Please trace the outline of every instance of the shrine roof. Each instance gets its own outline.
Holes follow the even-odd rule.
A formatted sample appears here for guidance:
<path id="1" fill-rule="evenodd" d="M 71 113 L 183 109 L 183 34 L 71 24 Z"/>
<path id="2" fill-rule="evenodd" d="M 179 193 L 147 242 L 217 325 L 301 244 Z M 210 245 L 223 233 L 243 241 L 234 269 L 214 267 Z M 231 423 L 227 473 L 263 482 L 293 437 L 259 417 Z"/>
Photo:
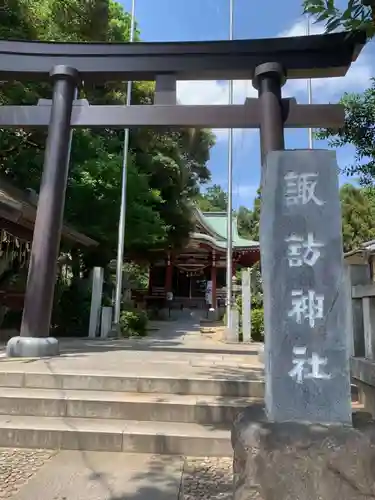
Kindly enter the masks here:
<path id="1" fill-rule="evenodd" d="M 353 256 L 360 256 L 364 258 L 365 259 L 369 256 L 371 256 L 375 254 L 375 240 L 369 240 L 371 241 L 364 242 L 357 247 L 345 253 L 344 254 L 344 258 L 349 258 Z"/>
<path id="2" fill-rule="evenodd" d="M 196 207 L 195 213 L 197 222 L 199 222 L 207 232 L 207 236 L 200 233 L 194 233 L 193 237 L 204 236 L 210 237 L 218 247 L 225 249 L 227 246 L 227 216 L 226 212 L 202 212 Z M 238 232 L 237 218 L 233 216 L 232 229 L 232 237 L 233 247 L 238 248 L 251 248 L 255 249 L 259 248 L 259 242 L 241 237 Z"/>
<path id="3" fill-rule="evenodd" d="M 24 191 L 19 189 L 10 183 L 4 176 L 0 176 L 0 228 L 3 228 L 15 236 L 21 237 L 21 233 L 29 236 L 31 242 L 36 215 L 38 199 L 38 195 L 30 189 Z M 82 233 L 79 232 L 70 226 L 63 224 L 62 231 L 62 238 L 86 247 L 97 246 L 97 242 Z M 12 229 L 19 228 L 14 235 Z M 20 228 L 24 229 L 19 235 Z"/>

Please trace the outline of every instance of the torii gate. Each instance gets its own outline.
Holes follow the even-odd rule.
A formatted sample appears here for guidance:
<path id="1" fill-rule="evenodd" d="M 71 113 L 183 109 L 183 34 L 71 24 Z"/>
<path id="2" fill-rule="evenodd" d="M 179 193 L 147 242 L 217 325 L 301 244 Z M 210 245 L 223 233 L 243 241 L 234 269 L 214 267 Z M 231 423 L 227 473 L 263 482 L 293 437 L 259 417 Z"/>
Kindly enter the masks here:
<path id="1" fill-rule="evenodd" d="M 58 340 L 49 337 L 50 322 L 55 282 L 55 267 L 58 254 L 69 164 L 71 129 L 75 127 L 166 127 L 237 128 L 260 128 L 262 157 L 270 151 L 284 150 L 284 128 L 337 128 L 344 123 L 344 108 L 338 104 L 300 105 L 293 99 L 282 99 L 281 89 L 287 79 L 323 78 L 344 76 L 366 42 L 366 35 L 359 32 L 286 38 L 209 42 L 147 43 L 118 44 L 102 43 L 55 43 L 12 41 L 0 41 L 0 80 L 53 80 L 53 101 L 43 100 L 33 106 L 0 106 L 0 128 L 48 127 L 43 175 L 36 218 L 20 337 L 13 338 L 8 344 L 8 355 L 21 357 L 58 355 Z M 258 99 L 247 99 L 243 105 L 213 105 L 191 106 L 176 104 L 176 80 L 207 80 L 251 80 L 258 91 Z M 116 81 L 154 80 L 156 84 L 154 104 L 137 106 L 91 106 L 86 100 L 75 100 L 77 88 L 84 82 Z"/>

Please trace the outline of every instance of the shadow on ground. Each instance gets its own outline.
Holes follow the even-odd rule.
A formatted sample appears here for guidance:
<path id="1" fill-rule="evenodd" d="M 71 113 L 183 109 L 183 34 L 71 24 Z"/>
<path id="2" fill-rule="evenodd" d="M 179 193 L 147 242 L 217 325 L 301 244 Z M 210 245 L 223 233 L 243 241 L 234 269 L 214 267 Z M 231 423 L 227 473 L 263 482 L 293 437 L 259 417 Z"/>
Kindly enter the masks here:
<path id="1" fill-rule="evenodd" d="M 179 500 L 184 460 L 177 461 L 176 457 L 164 456 L 155 456 L 150 459 L 147 464 L 147 468 L 141 472 L 136 472 L 129 478 L 131 483 L 141 483 L 134 493 L 130 493 L 118 494 L 112 486 L 111 481 L 110 474 L 99 471 L 92 462 L 90 458 L 90 453 L 85 452 L 81 452 L 86 466 L 91 472 L 88 479 L 91 481 L 100 483 L 102 488 L 108 493 L 107 500 Z M 128 455 L 131 460 L 132 456 Z"/>

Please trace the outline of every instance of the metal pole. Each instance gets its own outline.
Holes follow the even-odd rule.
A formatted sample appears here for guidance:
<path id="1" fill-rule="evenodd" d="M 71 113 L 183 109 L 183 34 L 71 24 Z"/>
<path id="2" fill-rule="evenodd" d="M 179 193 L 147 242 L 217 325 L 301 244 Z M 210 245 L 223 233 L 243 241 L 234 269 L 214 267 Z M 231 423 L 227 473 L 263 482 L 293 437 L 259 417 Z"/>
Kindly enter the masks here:
<path id="1" fill-rule="evenodd" d="M 228 134 L 228 192 L 227 215 L 227 253 L 226 258 L 227 262 L 226 271 L 226 310 L 227 328 L 230 329 L 231 325 L 232 290 L 232 276 L 233 272 L 232 251 L 232 236 L 233 216 L 232 212 L 233 172 L 233 129 L 229 129 Z M 233 41 L 234 15 L 234 9 L 233 0 L 230 0 L 230 6 L 229 39 Z M 233 79 L 229 83 L 229 104 L 233 104 Z"/>
<path id="2" fill-rule="evenodd" d="M 124 250 L 125 240 L 126 205 L 127 175 L 129 144 L 129 129 L 124 129 L 124 136 L 123 157 L 122 172 L 121 199 L 118 233 L 117 262 L 116 267 L 116 285 L 115 300 L 114 321 L 115 327 L 119 324 L 121 308 L 122 287 L 123 267 Z M 135 0 L 132 0 L 130 35 L 130 43 L 134 42 L 135 28 Z M 130 106 L 131 102 L 132 82 L 128 81 L 127 85 L 126 106 Z"/>
<path id="3" fill-rule="evenodd" d="M 73 102 L 76 96 L 76 92 L 79 75 L 75 69 L 62 65 L 53 67 L 50 75 L 54 83 L 51 115 L 45 152 L 43 173 L 39 197 L 33 237 L 20 336 L 10 340 L 7 346 L 7 355 L 13 357 L 36 357 L 57 355 L 59 351 L 57 340 L 49 337 L 54 291 L 56 280 L 56 268 L 59 251 L 69 165 L 72 134 L 70 125 Z"/>
<path id="4" fill-rule="evenodd" d="M 312 80 L 310 77 L 307 81 L 308 102 L 308 104 L 312 104 Z M 308 132 L 308 139 L 309 149 L 313 149 L 313 129 L 309 127 Z M 307 36 L 311 35 L 310 34 L 310 18 L 311 17 L 307 16 Z"/>

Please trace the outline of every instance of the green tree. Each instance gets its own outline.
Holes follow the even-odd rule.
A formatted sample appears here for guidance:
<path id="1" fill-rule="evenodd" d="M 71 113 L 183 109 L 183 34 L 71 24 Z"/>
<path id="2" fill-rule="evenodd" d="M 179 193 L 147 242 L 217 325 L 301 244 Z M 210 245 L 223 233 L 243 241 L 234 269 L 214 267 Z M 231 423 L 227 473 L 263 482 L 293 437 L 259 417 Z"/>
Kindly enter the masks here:
<path id="1" fill-rule="evenodd" d="M 244 237 L 257 241 L 259 241 L 260 210 L 261 206 L 261 196 L 260 189 L 258 189 L 256 198 L 254 200 L 253 209 L 251 210 L 243 206 L 239 207 L 237 217 L 239 233 Z"/>
<path id="2" fill-rule="evenodd" d="M 317 22 L 326 22 L 326 32 L 331 32 L 340 27 L 346 30 L 361 29 L 365 30 L 369 37 L 373 37 L 375 33 L 375 3 L 371 0 L 348 0 L 345 8 L 341 9 L 337 7 L 335 0 L 303 0 L 303 5 L 304 13 L 313 15 Z"/>
<path id="3" fill-rule="evenodd" d="M 340 193 L 342 212 L 343 243 L 345 252 L 359 247 L 361 243 L 371 240 L 375 238 L 375 201 L 371 192 L 365 189 L 357 188 L 349 183 L 341 187 Z"/>
<path id="4" fill-rule="evenodd" d="M 344 167 L 344 171 L 349 175 L 356 175 L 362 185 L 370 185 L 374 184 L 375 178 L 375 79 L 372 79 L 372 86 L 362 94 L 355 94 L 345 93 L 340 102 L 345 106 L 345 122 L 343 127 L 337 130 L 329 129 L 321 130 L 316 134 L 319 139 L 328 139 L 330 147 L 336 149 L 351 143 L 355 148 L 355 157 L 353 163 Z"/>
<path id="5" fill-rule="evenodd" d="M 162 133 L 147 129 L 131 130 L 128 170 L 126 237 L 125 245 L 128 255 L 139 255 L 155 247 L 181 246 L 189 235 L 191 220 L 189 200 L 198 193 L 198 184 L 209 180 L 210 174 L 206 166 L 210 149 L 214 143 L 214 136 L 207 130 L 196 130 L 192 138 L 191 130 L 167 130 Z M 120 204 L 123 145 L 123 131 L 103 130 L 74 130 L 65 213 L 65 220 L 101 243 L 97 250 L 83 256 L 88 266 L 106 264 L 114 255 L 117 240 L 118 214 Z M 127 41 L 130 33 L 130 17 L 118 2 L 101 0 L 68 0 L 64 3 L 57 0 L 7 0 L 0 19 L 0 33 L 3 38 L 66 41 Z M 0 170 L 21 188 L 31 187 L 38 192 L 42 170 L 46 131 L 36 130 L 1 130 L 0 135 Z M 0 91 L 0 104 L 35 104 L 39 98 L 51 98 L 50 84 L 9 82 L 2 84 Z M 126 85 L 120 82 L 101 85 L 86 84 L 79 97 L 86 98 L 93 104 L 123 104 L 126 98 Z M 151 104 L 153 99 L 154 84 L 135 82 L 131 98 L 134 104 Z"/>
<path id="6" fill-rule="evenodd" d="M 258 189 L 256 198 L 254 199 L 253 208 L 252 210 L 244 206 L 240 206 L 237 213 L 237 220 L 239 233 L 242 237 L 250 239 L 255 241 L 259 241 L 260 212 L 261 204 L 261 194 L 260 189 Z M 251 280 L 252 296 L 252 307 L 256 309 L 263 307 L 263 294 L 260 262 L 258 262 L 252 266 Z"/>
<path id="7" fill-rule="evenodd" d="M 227 193 L 223 190 L 221 186 L 217 184 L 214 184 L 206 189 L 205 193 L 200 193 L 197 198 L 197 203 L 199 208 L 204 212 L 223 212 L 227 210 L 228 201 L 228 197 Z"/>
<path id="8" fill-rule="evenodd" d="M 149 284 L 149 270 L 148 266 L 136 264 L 133 262 L 126 262 L 123 267 L 127 281 L 129 287 L 133 289 L 147 289 Z"/>

